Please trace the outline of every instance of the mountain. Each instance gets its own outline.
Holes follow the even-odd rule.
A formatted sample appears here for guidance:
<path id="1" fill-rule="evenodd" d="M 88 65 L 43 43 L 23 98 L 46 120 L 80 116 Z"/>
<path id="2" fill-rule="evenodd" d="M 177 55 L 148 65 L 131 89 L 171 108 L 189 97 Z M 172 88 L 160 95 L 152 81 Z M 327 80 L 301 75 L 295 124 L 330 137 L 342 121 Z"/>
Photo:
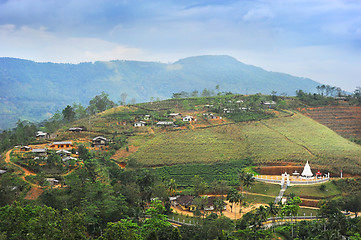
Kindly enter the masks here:
<path id="1" fill-rule="evenodd" d="M 13 126 L 18 119 L 27 119 L 33 121 L 38 121 L 49 117 L 55 112 L 74 102 L 78 102 L 87 105 L 90 99 L 104 91 L 109 94 L 111 99 L 115 101 L 120 100 L 121 93 L 126 92 L 128 96 L 127 101 L 134 98 L 138 102 L 148 101 L 151 97 L 163 99 L 171 97 L 173 92 L 213 89 L 218 84 L 222 91 L 230 91 L 236 93 L 269 93 L 273 90 L 290 95 L 294 95 L 297 89 L 313 92 L 318 83 L 310 79 L 297 77 L 286 74 L 266 71 L 261 68 L 244 64 L 229 56 L 197 56 L 183 59 L 171 64 L 167 64 L 155 62 L 127 61 L 115 61 L 73 64 L 53 63 L 40 63 L 27 60 L 8 58 L 0 58 L 0 130 Z"/>

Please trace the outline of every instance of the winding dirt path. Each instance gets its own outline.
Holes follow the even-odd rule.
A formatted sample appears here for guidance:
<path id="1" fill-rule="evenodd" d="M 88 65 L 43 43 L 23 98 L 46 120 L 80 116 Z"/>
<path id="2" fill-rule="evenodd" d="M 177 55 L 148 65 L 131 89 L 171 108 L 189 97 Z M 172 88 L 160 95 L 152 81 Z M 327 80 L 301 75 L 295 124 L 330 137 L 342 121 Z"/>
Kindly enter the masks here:
<path id="1" fill-rule="evenodd" d="M 30 184 L 33 184 L 31 183 L 26 180 L 25 180 L 25 176 L 26 176 L 32 175 L 36 175 L 36 174 L 21 166 L 17 164 L 12 162 L 10 159 L 10 155 L 13 150 L 13 149 L 10 150 L 6 153 L 5 162 L 10 165 L 16 166 L 16 167 L 21 169 L 24 173 L 23 179 Z"/>
<path id="2" fill-rule="evenodd" d="M 24 182 L 28 183 L 31 187 L 31 188 L 27 193 L 27 194 L 24 199 L 29 200 L 35 200 L 42 194 L 44 190 L 43 189 L 44 187 L 33 183 L 26 180 L 26 176 L 35 176 L 36 174 L 21 166 L 17 164 L 12 162 L 10 159 L 10 155 L 13 150 L 13 148 L 6 153 L 5 162 L 10 165 L 12 165 L 22 170 L 24 175 L 20 176 Z M 62 174 L 62 176 L 66 176 L 73 172 L 73 171 L 77 169 L 78 168 L 75 168 L 70 171 L 66 173 Z"/>

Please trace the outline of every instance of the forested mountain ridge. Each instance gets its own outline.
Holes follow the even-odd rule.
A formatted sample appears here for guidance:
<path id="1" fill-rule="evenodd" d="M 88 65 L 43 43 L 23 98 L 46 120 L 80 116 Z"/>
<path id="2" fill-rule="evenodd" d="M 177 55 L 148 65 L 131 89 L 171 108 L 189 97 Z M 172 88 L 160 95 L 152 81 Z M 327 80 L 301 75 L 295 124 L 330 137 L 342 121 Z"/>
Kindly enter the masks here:
<path id="1" fill-rule="evenodd" d="M 53 63 L 39 63 L 27 60 L 8 58 L 0 58 L 0 130 L 13 126 L 18 119 L 27 119 L 33 121 L 43 120 L 68 104 L 75 102 L 87 104 L 92 97 L 103 91 L 107 92 L 114 101 L 120 100 L 121 93 L 127 93 L 127 102 L 131 101 L 144 102 L 152 98 L 168 98 L 175 92 L 179 92 L 179 88 L 185 91 L 201 90 L 205 88 L 213 88 L 218 84 L 222 91 L 229 91 L 241 93 L 269 93 L 273 90 L 291 95 L 295 95 L 295 90 L 300 89 L 307 91 L 314 92 L 318 83 L 310 79 L 296 77 L 286 74 L 266 71 L 260 68 L 242 63 L 229 56 L 197 56 L 183 59 L 171 64 L 152 62 L 130 61 L 115 61 L 73 64 Z"/>

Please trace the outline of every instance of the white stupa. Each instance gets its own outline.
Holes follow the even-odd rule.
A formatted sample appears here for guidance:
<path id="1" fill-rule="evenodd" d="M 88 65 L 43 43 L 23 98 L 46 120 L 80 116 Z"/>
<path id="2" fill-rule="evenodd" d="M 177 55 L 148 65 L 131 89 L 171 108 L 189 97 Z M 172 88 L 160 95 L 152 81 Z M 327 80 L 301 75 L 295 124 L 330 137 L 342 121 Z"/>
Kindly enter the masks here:
<path id="1" fill-rule="evenodd" d="M 301 176 L 306 178 L 310 178 L 314 175 L 313 174 L 312 172 L 309 164 L 308 161 L 307 162 L 301 175 Z"/>

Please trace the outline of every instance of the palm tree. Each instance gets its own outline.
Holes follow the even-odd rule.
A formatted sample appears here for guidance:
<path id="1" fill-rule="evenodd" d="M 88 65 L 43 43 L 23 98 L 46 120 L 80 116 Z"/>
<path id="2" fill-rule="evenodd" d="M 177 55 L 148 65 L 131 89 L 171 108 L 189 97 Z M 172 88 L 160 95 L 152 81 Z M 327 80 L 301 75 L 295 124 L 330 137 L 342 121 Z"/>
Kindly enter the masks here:
<path id="1" fill-rule="evenodd" d="M 239 174 L 240 188 L 241 192 L 243 192 L 243 187 L 246 175 L 246 174 L 242 169 L 241 172 Z"/>
<path id="2" fill-rule="evenodd" d="M 255 180 L 254 176 L 250 173 L 246 173 L 244 178 L 243 183 L 244 186 L 249 188 L 250 187 L 253 185 L 254 185 Z"/>
<path id="3" fill-rule="evenodd" d="M 223 213 L 223 209 L 226 205 L 226 204 L 222 199 L 218 198 L 214 200 L 214 204 L 215 210 L 220 212 L 221 216 Z"/>
<path id="4" fill-rule="evenodd" d="M 238 200 L 238 191 L 236 189 L 232 188 L 228 193 L 227 196 L 227 200 L 233 205 L 229 206 L 231 207 L 231 213 L 234 205 Z"/>
<path id="5" fill-rule="evenodd" d="M 270 202 L 268 205 L 267 209 L 268 215 L 272 217 L 274 219 L 272 221 L 275 222 L 275 219 L 274 218 L 277 216 L 280 210 L 280 209 L 274 202 Z"/>
<path id="6" fill-rule="evenodd" d="M 177 185 L 174 179 L 170 179 L 170 180 L 167 185 L 168 188 L 167 188 L 169 196 L 174 196 L 175 192 L 176 194 L 177 189 Z"/>
<path id="7" fill-rule="evenodd" d="M 256 214 L 257 218 L 258 218 L 257 224 L 259 227 L 263 224 L 262 223 L 266 221 L 268 216 L 268 212 L 266 208 L 262 205 L 257 209 Z"/>

